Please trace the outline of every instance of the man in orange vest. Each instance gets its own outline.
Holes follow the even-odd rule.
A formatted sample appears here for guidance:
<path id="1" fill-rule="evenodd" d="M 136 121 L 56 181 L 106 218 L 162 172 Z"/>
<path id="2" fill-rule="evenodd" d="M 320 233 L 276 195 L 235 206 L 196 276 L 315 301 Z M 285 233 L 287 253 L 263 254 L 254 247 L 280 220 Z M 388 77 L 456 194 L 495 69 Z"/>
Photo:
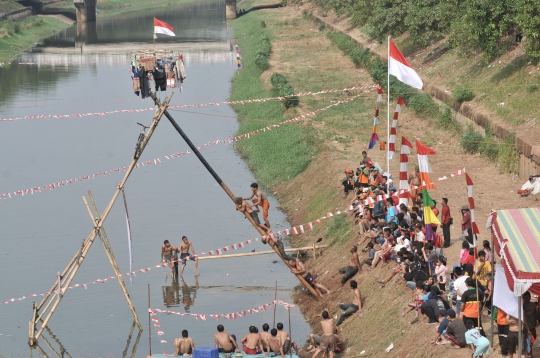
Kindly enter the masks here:
<path id="1" fill-rule="evenodd" d="M 496 322 L 498 327 L 499 344 L 501 348 L 501 354 L 504 356 L 508 355 L 509 351 L 508 339 L 509 325 L 506 319 L 506 313 L 500 308 L 496 308 L 498 309 Z"/>

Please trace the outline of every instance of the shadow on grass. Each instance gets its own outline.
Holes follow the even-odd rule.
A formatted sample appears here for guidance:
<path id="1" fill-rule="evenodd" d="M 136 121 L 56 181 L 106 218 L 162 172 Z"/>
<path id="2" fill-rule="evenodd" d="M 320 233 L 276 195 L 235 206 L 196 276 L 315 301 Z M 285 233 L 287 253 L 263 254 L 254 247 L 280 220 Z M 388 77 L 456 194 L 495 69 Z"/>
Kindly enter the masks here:
<path id="1" fill-rule="evenodd" d="M 510 77 L 517 72 L 522 68 L 526 66 L 528 62 L 526 54 L 516 58 L 509 64 L 503 67 L 499 72 L 492 76 L 491 82 L 499 83 L 501 81 Z"/>

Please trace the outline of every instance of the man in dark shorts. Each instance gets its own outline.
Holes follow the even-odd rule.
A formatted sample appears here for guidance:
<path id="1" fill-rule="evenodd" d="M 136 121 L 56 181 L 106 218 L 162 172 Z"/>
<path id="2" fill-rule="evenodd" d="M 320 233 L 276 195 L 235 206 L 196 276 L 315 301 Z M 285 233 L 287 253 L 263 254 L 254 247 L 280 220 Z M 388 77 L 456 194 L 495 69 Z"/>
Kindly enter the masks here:
<path id="1" fill-rule="evenodd" d="M 224 326 L 220 324 L 216 327 L 218 332 L 214 335 L 215 341 L 215 348 L 218 348 L 219 353 L 232 353 L 236 352 L 240 353 L 239 349 L 236 342 L 236 337 L 224 331 Z"/>
<path id="2" fill-rule="evenodd" d="M 270 246 L 275 245 L 278 249 L 279 252 L 283 259 L 284 260 L 288 261 L 290 260 L 294 260 L 294 258 L 286 253 L 284 249 L 284 246 L 283 241 L 274 237 L 267 237 L 266 239 L 262 237 L 261 241 L 265 244 L 269 244 Z"/>
<path id="3" fill-rule="evenodd" d="M 185 235 L 182 238 L 182 242 L 179 247 L 180 254 L 180 258 L 182 261 L 182 267 L 180 276 L 181 275 L 182 277 L 186 264 L 187 260 L 195 261 L 195 271 L 196 275 L 199 275 L 198 266 L 198 258 L 195 254 L 195 251 L 192 244 Z M 190 251 L 191 249 L 191 253 L 190 255 Z"/>
<path id="4" fill-rule="evenodd" d="M 169 266 L 171 269 L 171 277 L 174 277 L 175 270 L 173 260 L 173 255 L 176 250 L 177 250 L 174 246 L 170 244 L 169 240 L 165 240 L 163 247 L 162 245 L 161 260 L 163 262 L 167 262 Z"/>
<path id="5" fill-rule="evenodd" d="M 312 275 L 307 271 L 302 262 L 297 259 L 295 260 L 289 260 L 289 264 L 291 267 L 291 272 L 294 274 L 298 274 L 304 277 L 305 280 L 314 288 L 318 291 L 321 296 L 323 295 L 322 290 L 326 291 L 326 294 L 330 294 L 330 292 L 327 288 L 320 284 L 316 282 Z"/>
<path id="6" fill-rule="evenodd" d="M 284 354 L 289 354 L 290 352 L 291 346 L 294 350 L 297 354 L 299 351 L 295 341 L 291 340 L 289 333 L 283 330 L 284 327 L 282 323 L 277 323 L 277 336 L 280 340 L 282 344 L 282 349 Z"/>
<path id="7" fill-rule="evenodd" d="M 353 245 L 350 250 L 351 254 L 351 259 L 348 265 L 348 266 L 345 267 L 339 270 L 339 273 L 344 275 L 343 276 L 341 280 L 341 285 L 343 288 L 343 285 L 359 271 L 361 271 L 361 267 L 358 256 L 357 251 L 357 246 Z"/>

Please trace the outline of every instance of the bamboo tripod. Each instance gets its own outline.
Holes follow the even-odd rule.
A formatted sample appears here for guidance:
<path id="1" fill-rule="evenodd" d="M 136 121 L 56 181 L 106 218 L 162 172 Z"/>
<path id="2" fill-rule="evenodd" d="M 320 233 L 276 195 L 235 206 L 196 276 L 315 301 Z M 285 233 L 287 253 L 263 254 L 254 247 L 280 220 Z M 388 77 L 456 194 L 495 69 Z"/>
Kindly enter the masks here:
<path id="1" fill-rule="evenodd" d="M 92 219 L 94 226 L 91 232 L 83 242 L 80 249 L 71 260 L 62 273 L 58 272 L 57 279 L 49 291 L 39 304 L 33 303 L 33 313 L 29 325 L 29 338 L 28 342 L 30 346 L 34 346 L 57 308 L 84 260 L 96 237 L 99 236 L 130 308 L 139 329 L 142 330 L 142 326 L 139 321 L 138 317 L 120 272 L 118 266 L 108 239 L 104 230 L 103 225 L 115 202 L 157 126 L 167 107 L 172 97 L 172 93 L 171 96 L 164 99 L 163 103 L 156 107 L 155 115 L 147 133 L 144 136 L 134 155 L 131 163 L 127 169 L 124 177 L 118 185 L 112 198 L 103 213 L 99 215 L 92 196 L 89 191 L 91 203 L 94 210 L 95 217 L 84 197 L 85 204 Z"/>
<path id="2" fill-rule="evenodd" d="M 168 112 L 165 108 L 163 113 L 182 137 L 196 156 L 210 173 L 216 181 L 231 199 L 234 203 L 236 197 L 209 164 L 196 147 L 187 136 Z M 319 293 L 307 282 L 303 276 L 299 274 L 295 274 L 300 281 L 316 298 L 320 297 Z M 258 226 L 250 215 L 245 214 L 245 216 L 263 237 L 266 235 L 263 229 Z M 281 255 L 277 247 L 271 242 L 269 242 L 270 246 L 288 267 L 290 268 L 289 264 Z M 162 106 L 154 93 L 150 93 L 151 96 L 157 106 Z"/>

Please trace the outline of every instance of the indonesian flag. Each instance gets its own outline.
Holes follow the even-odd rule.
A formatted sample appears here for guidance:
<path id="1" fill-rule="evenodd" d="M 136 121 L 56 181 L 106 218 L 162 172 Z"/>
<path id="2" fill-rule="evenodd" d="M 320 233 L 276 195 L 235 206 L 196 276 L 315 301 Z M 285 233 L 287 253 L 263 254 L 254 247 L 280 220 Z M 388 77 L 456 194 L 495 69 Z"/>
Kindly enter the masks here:
<path id="1" fill-rule="evenodd" d="M 388 60 L 388 70 L 389 74 L 393 75 L 400 81 L 410 86 L 418 89 L 422 89 L 423 85 L 422 80 L 403 55 L 395 45 L 392 40 L 389 40 L 390 56 Z"/>
<path id="2" fill-rule="evenodd" d="M 170 36 L 175 36 L 174 30 L 175 29 L 165 22 L 157 19 L 158 18 L 154 18 L 154 34 L 162 34 Z"/>
<path id="3" fill-rule="evenodd" d="M 428 175 L 428 173 L 432 172 L 428 159 L 428 155 L 434 155 L 437 153 L 433 149 L 420 142 L 419 140 L 416 140 L 417 151 L 418 155 L 418 164 L 420 173 L 421 185 L 422 189 L 436 189 L 434 185 Z"/>

